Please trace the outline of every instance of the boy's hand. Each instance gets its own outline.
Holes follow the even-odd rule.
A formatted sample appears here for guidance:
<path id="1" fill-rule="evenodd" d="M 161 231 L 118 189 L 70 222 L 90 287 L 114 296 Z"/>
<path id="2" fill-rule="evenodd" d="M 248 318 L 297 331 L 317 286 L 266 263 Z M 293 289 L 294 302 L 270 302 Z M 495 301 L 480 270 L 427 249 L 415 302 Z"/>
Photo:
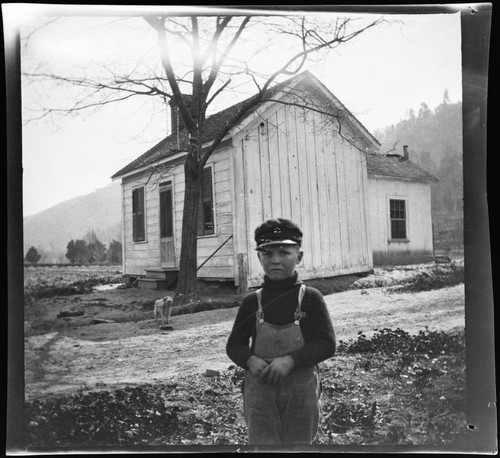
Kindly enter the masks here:
<path id="1" fill-rule="evenodd" d="M 258 378 L 261 378 L 262 373 L 269 364 L 263 359 L 256 356 L 257 355 L 253 355 L 248 359 L 246 364 L 252 375 Z"/>
<path id="2" fill-rule="evenodd" d="M 273 384 L 278 384 L 281 380 L 283 378 L 287 376 L 295 366 L 295 362 L 291 356 L 287 355 L 287 356 L 275 358 L 261 373 L 261 377 L 266 383 Z"/>

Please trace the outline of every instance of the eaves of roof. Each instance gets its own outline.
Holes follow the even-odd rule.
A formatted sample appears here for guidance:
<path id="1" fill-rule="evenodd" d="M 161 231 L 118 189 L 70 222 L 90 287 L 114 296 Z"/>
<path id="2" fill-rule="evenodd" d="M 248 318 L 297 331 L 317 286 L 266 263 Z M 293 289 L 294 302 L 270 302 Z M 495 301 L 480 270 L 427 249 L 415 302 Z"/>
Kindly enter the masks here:
<path id="1" fill-rule="evenodd" d="M 381 154 L 366 154 L 368 175 L 379 175 L 387 177 L 410 179 L 417 181 L 436 182 L 439 180 L 410 160 L 403 160 L 402 158 L 394 157 L 388 157 Z"/>

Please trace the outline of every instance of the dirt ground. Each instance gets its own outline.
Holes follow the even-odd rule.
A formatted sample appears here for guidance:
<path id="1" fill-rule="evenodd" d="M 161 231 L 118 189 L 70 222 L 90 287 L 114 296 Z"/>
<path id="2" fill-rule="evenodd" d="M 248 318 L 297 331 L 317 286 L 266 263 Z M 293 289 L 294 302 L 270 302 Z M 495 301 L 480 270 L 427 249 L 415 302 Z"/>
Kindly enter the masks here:
<path id="1" fill-rule="evenodd" d="M 90 294 L 40 299 L 26 306 L 25 317 L 25 399 L 41 398 L 55 394 L 69 393 L 79 389 L 95 389 L 133 384 L 164 382 L 179 375 L 204 373 L 208 370 L 226 370 L 232 363 L 225 354 L 225 346 L 237 309 L 233 307 L 171 317 L 171 330 L 162 330 L 154 319 L 151 301 L 169 292 L 130 288 L 126 289 L 104 289 Z M 325 295 L 338 340 L 355 339 L 360 330 L 368 335 L 376 329 L 399 327 L 410 333 L 416 333 L 420 330 L 448 330 L 464 327 L 464 285 L 417 293 L 389 294 L 385 288 L 359 289 Z M 223 300 L 225 292 L 221 291 L 210 296 L 215 300 Z M 80 316 L 60 316 L 61 312 L 69 312 Z M 234 295 L 226 299 L 233 301 L 239 298 Z"/>

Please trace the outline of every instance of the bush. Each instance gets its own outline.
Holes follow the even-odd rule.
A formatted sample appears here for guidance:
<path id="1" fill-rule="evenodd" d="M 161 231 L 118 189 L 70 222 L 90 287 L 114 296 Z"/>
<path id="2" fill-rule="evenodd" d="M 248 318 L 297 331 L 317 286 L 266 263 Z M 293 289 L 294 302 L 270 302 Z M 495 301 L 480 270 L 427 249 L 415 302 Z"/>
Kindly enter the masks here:
<path id="1" fill-rule="evenodd" d="M 416 276 L 404 284 L 393 287 L 387 291 L 395 293 L 427 291 L 457 285 L 464 282 L 464 267 L 463 263 L 453 262 L 447 265 L 440 265 L 434 266 L 430 270 L 418 272 Z"/>
<path id="2" fill-rule="evenodd" d="M 347 429 L 356 427 L 369 428 L 375 426 L 380 416 L 380 411 L 375 401 L 368 404 L 360 401 L 356 403 L 350 402 L 340 402 L 331 405 L 324 412 L 325 416 L 322 427 L 327 433 L 345 433 Z"/>
<path id="3" fill-rule="evenodd" d="M 148 384 L 120 389 L 84 392 L 73 395 L 52 397 L 42 401 L 36 400 L 27 403 L 26 411 L 27 427 L 26 441 L 30 449 L 54 447 L 78 447 L 162 445 L 223 445 L 245 443 L 246 427 L 236 418 L 241 404 L 241 394 L 232 379 L 231 371 L 217 377 L 207 377 L 201 374 L 178 378 L 174 381 L 160 384 Z"/>
<path id="4" fill-rule="evenodd" d="M 338 352 L 353 353 L 374 353 L 378 352 L 388 354 L 413 353 L 424 353 L 430 356 L 440 354 L 446 352 L 457 352 L 464 348 L 463 334 L 448 334 L 443 331 L 421 331 L 416 335 L 410 335 L 409 333 L 398 328 L 394 330 L 387 328 L 375 331 L 373 336 L 369 338 L 363 333 L 359 331 L 357 340 L 350 340 L 347 342 L 339 341 L 338 348 Z"/>
<path id="5" fill-rule="evenodd" d="M 27 416 L 30 420 L 27 426 L 28 443 L 33 447 L 54 446 L 68 446 L 135 445 L 146 442 L 153 437 L 162 436 L 168 431 L 174 432 L 176 428 L 177 412 L 168 410 L 161 396 L 153 390 L 149 390 L 142 387 L 117 389 L 112 392 L 105 391 L 61 397 L 42 401 L 36 400 L 27 406 Z"/>

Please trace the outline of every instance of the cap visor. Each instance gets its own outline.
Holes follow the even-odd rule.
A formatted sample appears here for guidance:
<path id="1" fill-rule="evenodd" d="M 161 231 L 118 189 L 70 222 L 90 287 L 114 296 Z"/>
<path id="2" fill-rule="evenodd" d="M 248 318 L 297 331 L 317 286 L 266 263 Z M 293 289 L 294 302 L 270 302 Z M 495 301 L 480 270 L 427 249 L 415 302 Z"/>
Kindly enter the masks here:
<path id="1" fill-rule="evenodd" d="M 258 250 L 271 246 L 288 245 L 299 245 L 298 243 L 290 239 L 286 239 L 284 240 L 279 240 L 267 242 L 261 244 L 255 249 Z"/>

